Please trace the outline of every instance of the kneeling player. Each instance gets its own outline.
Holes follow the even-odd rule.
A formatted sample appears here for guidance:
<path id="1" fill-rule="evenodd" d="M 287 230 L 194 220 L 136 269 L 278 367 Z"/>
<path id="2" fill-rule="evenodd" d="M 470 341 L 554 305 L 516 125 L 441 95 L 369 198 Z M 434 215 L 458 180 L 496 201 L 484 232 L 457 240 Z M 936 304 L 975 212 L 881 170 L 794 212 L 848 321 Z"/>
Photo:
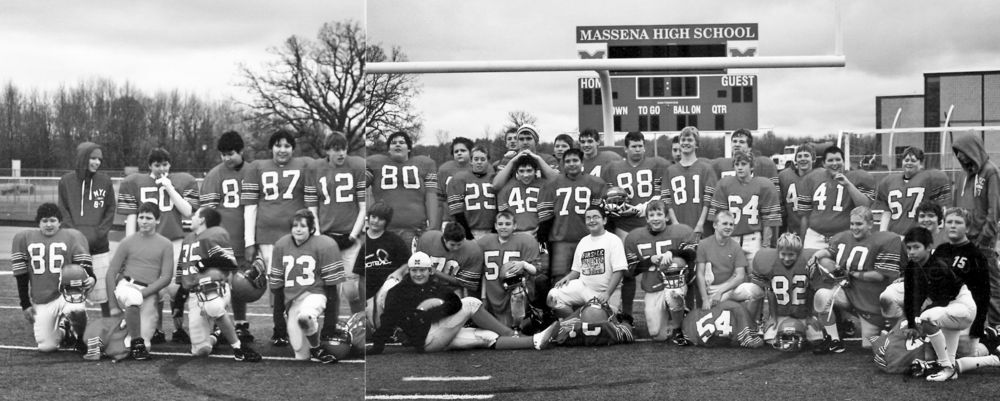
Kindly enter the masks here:
<path id="1" fill-rule="evenodd" d="M 435 352 L 453 349 L 489 348 L 496 349 L 545 349 L 558 331 L 558 323 L 554 323 L 541 332 L 531 336 L 514 337 L 514 330 L 495 319 L 486 309 L 481 301 L 472 297 L 460 298 L 455 294 L 455 288 L 444 284 L 431 274 L 432 264 L 431 258 L 423 252 L 415 252 L 407 263 L 408 273 L 399 284 L 388 291 L 385 310 L 380 326 L 373 335 L 373 346 L 367 350 L 367 355 L 374 355 L 383 352 L 385 344 L 396 328 L 400 328 L 409 340 L 403 343 L 417 347 L 424 352 Z M 474 322 L 478 328 L 464 327 L 470 321 Z"/>
<path id="2" fill-rule="evenodd" d="M 70 297 L 64 293 L 75 279 L 78 290 L 87 291 L 93 287 L 94 282 L 87 242 L 84 236 L 77 230 L 60 228 L 62 216 L 56 204 L 46 202 L 38 208 L 35 221 L 39 228 L 22 231 L 15 235 L 12 243 L 11 266 L 16 279 L 20 305 L 27 320 L 32 323 L 35 340 L 39 351 L 48 352 L 57 350 L 60 345 L 75 345 L 80 352 L 84 350 L 74 333 L 83 333 L 86 323 L 86 315 L 82 297 Z M 78 265 L 62 265 L 68 261 Z"/>
<path id="3" fill-rule="evenodd" d="M 862 348 L 870 348 L 872 338 L 877 336 L 884 325 L 879 296 L 899 274 L 902 248 L 902 242 L 897 234 L 889 232 L 872 232 L 873 216 L 869 207 L 860 206 L 853 209 L 850 214 L 850 230 L 836 235 L 831 239 L 830 248 L 817 251 L 813 257 L 817 263 L 815 267 L 829 273 L 835 284 L 826 288 L 819 288 L 814 295 L 814 310 L 819 320 L 824 326 L 829 341 L 814 349 L 814 353 L 843 352 L 844 346 L 840 339 L 832 311 L 834 307 L 844 312 L 855 313 L 861 318 Z"/>
<path id="4" fill-rule="evenodd" d="M 114 316 L 123 309 L 125 313 L 126 328 L 131 339 L 130 358 L 137 360 L 150 359 L 148 350 L 159 318 L 157 304 L 159 292 L 169 284 L 174 274 L 174 265 L 173 246 L 170 240 L 157 232 L 156 228 L 160 218 L 160 207 L 153 203 L 147 202 L 139 206 L 136 214 L 137 232 L 125 238 L 118 247 L 112 259 L 107 276 L 109 293 L 111 315 Z"/>
<path id="5" fill-rule="evenodd" d="M 764 331 L 764 340 L 781 350 L 792 351 L 800 349 L 804 338 L 811 342 L 823 340 L 822 328 L 812 314 L 812 309 L 808 299 L 810 276 L 806 263 L 816 250 L 803 250 L 803 243 L 797 234 L 785 233 L 778 238 L 776 249 L 761 249 L 752 262 L 751 282 L 742 284 L 735 291 L 741 293 L 751 300 L 749 309 L 752 317 L 758 317 L 761 301 L 766 293 L 769 298 L 769 320 Z"/>
<path id="6" fill-rule="evenodd" d="M 745 281 L 746 269 L 748 265 L 746 256 L 739 243 L 731 237 L 735 224 L 734 214 L 727 210 L 720 210 L 717 214 L 714 226 L 715 231 L 714 235 L 702 239 L 699 243 L 697 251 L 697 264 L 696 279 L 702 302 L 701 309 L 707 310 L 726 300 L 738 302 L 746 301 L 748 299 L 736 297 L 735 288 Z"/>
<path id="7" fill-rule="evenodd" d="M 668 224 L 666 204 L 660 200 L 651 200 L 645 210 L 647 226 L 634 229 L 625 237 L 624 244 L 629 268 L 635 275 L 642 274 L 640 285 L 644 292 L 645 318 L 649 335 L 655 340 L 662 341 L 671 336 L 676 345 L 690 345 L 679 328 L 684 315 L 687 287 L 693 277 L 694 251 L 679 251 L 683 243 L 693 236 L 693 229 L 681 223 Z"/>
<path id="8" fill-rule="evenodd" d="M 221 216 L 216 209 L 203 207 L 191 216 L 192 233 L 183 240 L 178 266 L 181 274 L 180 281 L 184 289 L 191 295 L 186 302 L 192 354 L 199 356 L 208 356 L 219 340 L 219 335 L 224 335 L 234 351 L 234 358 L 238 361 L 257 362 L 261 360 L 261 356 L 251 348 L 249 342 L 242 342 L 237 338 L 234 322 L 228 312 L 231 307 L 230 288 L 227 275 L 236 268 L 236 261 L 229 243 L 228 233 L 220 226 Z M 212 333 L 214 324 L 219 327 L 220 333 Z"/>
<path id="9" fill-rule="evenodd" d="M 274 245 L 271 270 L 268 275 L 269 286 L 273 292 L 282 291 L 284 295 L 287 326 L 290 344 L 297 359 L 328 363 L 337 362 L 336 357 L 324 349 L 320 344 L 319 331 L 319 318 L 323 316 L 328 296 L 338 296 L 337 287 L 345 279 L 342 259 L 336 242 L 331 238 L 321 235 L 314 235 L 316 224 L 314 215 L 307 209 L 301 209 L 294 214 L 291 223 L 291 233 L 280 238 Z"/>

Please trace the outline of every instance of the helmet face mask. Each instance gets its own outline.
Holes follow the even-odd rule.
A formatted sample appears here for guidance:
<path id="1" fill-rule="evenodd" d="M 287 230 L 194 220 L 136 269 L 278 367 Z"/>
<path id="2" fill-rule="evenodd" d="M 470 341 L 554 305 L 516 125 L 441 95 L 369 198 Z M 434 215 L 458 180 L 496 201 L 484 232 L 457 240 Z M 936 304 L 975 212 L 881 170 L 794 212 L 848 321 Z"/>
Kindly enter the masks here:
<path id="1" fill-rule="evenodd" d="M 203 303 L 225 296 L 225 287 L 224 282 L 213 277 L 207 276 L 199 279 L 198 285 L 195 293 L 198 300 Z"/>
<path id="2" fill-rule="evenodd" d="M 608 189 L 604 196 L 603 201 L 604 208 L 607 213 L 615 214 L 621 211 L 628 203 L 630 198 L 627 192 L 623 188 L 615 186 Z"/>
<path id="3" fill-rule="evenodd" d="M 86 299 L 86 297 L 92 287 L 87 285 L 87 279 L 90 277 L 80 265 L 72 264 L 63 266 L 60 275 L 60 282 L 59 289 L 64 300 L 70 303 L 83 303 Z"/>
<path id="4" fill-rule="evenodd" d="M 804 343 L 803 335 L 792 327 L 785 327 L 778 333 L 774 343 L 774 348 L 786 352 L 796 352 L 801 350 Z"/>

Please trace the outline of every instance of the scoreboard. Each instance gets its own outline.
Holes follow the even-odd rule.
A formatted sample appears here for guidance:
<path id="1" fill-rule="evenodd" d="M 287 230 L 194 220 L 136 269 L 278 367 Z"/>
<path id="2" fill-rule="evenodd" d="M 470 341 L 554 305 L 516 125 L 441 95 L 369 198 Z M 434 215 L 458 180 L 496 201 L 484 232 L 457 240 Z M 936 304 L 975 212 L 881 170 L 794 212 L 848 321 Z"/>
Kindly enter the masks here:
<path id="1" fill-rule="evenodd" d="M 611 71 L 613 95 L 615 131 L 676 131 L 686 126 L 695 126 L 701 130 L 731 131 L 740 128 L 757 130 L 757 76 L 754 70 L 729 71 L 717 69 L 713 70 L 653 71 Z M 577 47 L 580 58 L 754 57 L 757 53 L 758 24 L 706 24 L 700 25 L 604 26 L 577 26 Z M 600 128 L 603 120 L 601 84 L 597 77 L 578 78 L 579 129 Z"/>

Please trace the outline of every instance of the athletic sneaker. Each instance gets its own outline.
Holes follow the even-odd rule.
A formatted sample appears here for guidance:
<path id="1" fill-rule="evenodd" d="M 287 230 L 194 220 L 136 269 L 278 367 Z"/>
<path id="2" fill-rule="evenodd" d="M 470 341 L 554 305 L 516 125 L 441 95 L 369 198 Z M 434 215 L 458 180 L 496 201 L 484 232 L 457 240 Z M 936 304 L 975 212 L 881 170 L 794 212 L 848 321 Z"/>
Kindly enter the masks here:
<path id="1" fill-rule="evenodd" d="M 262 359 L 261 355 L 251 348 L 249 344 L 241 342 L 241 347 L 233 350 L 234 354 L 234 359 L 237 361 L 254 362 L 258 362 Z"/>
<path id="2" fill-rule="evenodd" d="M 941 382 L 950 380 L 954 380 L 958 378 L 958 374 L 957 370 L 952 366 L 943 366 L 939 371 L 933 374 L 926 377 L 927 381 L 937 382 Z"/>
<path id="3" fill-rule="evenodd" d="M 559 331 L 560 326 L 558 322 L 551 323 L 551 325 L 541 332 L 537 333 L 533 335 L 533 339 L 534 349 L 541 350 L 549 348 L 552 346 L 552 341 L 555 336 Z"/>
<path id="4" fill-rule="evenodd" d="M 166 340 L 165 333 L 159 329 L 156 329 L 153 335 L 150 340 L 151 344 L 162 344 L 166 342 Z"/>
<path id="5" fill-rule="evenodd" d="M 58 323 L 58 327 L 62 329 L 64 333 L 60 343 L 60 348 L 75 348 L 77 343 L 77 339 L 71 323 L 67 316 L 61 315 Z"/>
<path id="6" fill-rule="evenodd" d="M 682 329 L 678 328 L 673 331 L 672 341 L 675 345 L 682 346 L 690 346 L 694 344 L 688 340 L 684 335 Z"/>
<path id="7" fill-rule="evenodd" d="M 181 327 L 173 332 L 171 340 L 173 343 L 184 344 L 189 344 L 191 343 L 189 335 Z"/>
<path id="8" fill-rule="evenodd" d="M 916 359 L 911 362 L 910 366 L 907 371 L 908 376 L 917 378 L 924 377 L 935 374 L 943 368 L 935 361 L 927 361 L 919 359 Z"/>
<path id="9" fill-rule="evenodd" d="M 248 322 L 243 323 L 239 323 L 235 325 L 236 332 L 237 336 L 241 343 L 254 343 L 254 337 L 250 331 Z"/>
<path id="10" fill-rule="evenodd" d="M 822 354 L 837 353 L 843 353 L 846 349 L 841 339 L 832 340 L 830 336 L 825 336 L 821 343 L 820 343 L 813 349 L 813 353 L 818 355 Z"/>
<path id="11" fill-rule="evenodd" d="M 284 346 L 288 346 L 289 344 L 288 334 L 276 331 L 272 336 L 271 341 L 272 345 L 281 347 Z"/>
<path id="12" fill-rule="evenodd" d="M 331 363 L 335 363 L 339 360 L 332 354 L 328 352 L 321 346 L 317 346 L 310 349 L 310 360 L 321 363 L 326 364 Z"/>
<path id="13" fill-rule="evenodd" d="M 130 357 L 135 360 L 146 360 L 150 359 L 150 355 L 146 347 L 143 339 L 139 338 L 137 339 L 133 339 L 131 344 Z"/>

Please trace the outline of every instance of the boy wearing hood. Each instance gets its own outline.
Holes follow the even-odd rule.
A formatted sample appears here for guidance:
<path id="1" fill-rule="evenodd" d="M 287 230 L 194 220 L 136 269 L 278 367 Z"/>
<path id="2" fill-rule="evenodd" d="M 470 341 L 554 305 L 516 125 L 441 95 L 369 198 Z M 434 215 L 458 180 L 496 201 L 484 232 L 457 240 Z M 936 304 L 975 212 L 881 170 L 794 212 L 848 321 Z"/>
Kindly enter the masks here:
<path id="1" fill-rule="evenodd" d="M 85 235 L 89 246 L 89 252 L 93 258 L 93 267 L 96 278 L 95 288 L 88 295 L 89 300 L 100 305 L 102 316 L 106 317 L 110 316 L 107 301 L 107 291 L 105 287 L 105 280 L 111 256 L 108 235 L 113 223 L 116 206 L 116 194 L 111 180 L 106 174 L 98 172 L 103 160 L 102 148 L 97 144 L 92 142 L 83 142 L 77 146 L 75 170 L 61 177 L 58 186 L 58 207 L 63 217 L 61 227 L 66 228 L 75 228 Z"/>
<path id="2" fill-rule="evenodd" d="M 955 137 L 952 147 L 956 157 L 962 167 L 962 174 L 956 177 L 954 188 L 954 206 L 964 208 L 971 212 L 971 220 L 968 225 L 968 239 L 980 249 L 989 263 L 990 303 L 987 320 L 990 325 L 1000 325 L 1000 272 L 998 268 L 996 248 L 998 219 L 1000 219 L 1000 171 L 996 165 L 990 161 L 982 140 L 977 134 L 960 134 Z"/>

